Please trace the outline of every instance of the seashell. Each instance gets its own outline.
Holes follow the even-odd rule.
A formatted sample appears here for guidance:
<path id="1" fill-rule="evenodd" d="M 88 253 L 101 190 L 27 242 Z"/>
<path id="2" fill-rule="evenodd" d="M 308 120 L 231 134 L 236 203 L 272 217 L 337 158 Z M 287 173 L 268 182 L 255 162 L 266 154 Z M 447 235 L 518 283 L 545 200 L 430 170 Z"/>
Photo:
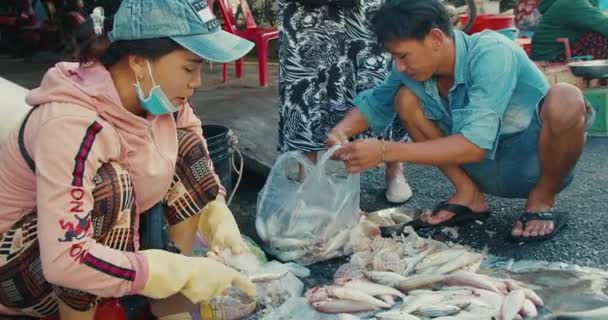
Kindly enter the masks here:
<path id="1" fill-rule="evenodd" d="M 350 259 L 350 263 L 358 265 L 364 267 L 366 267 L 371 263 L 374 256 L 372 252 L 370 251 L 360 251 L 362 252 L 357 252 L 352 255 Z"/>
<path id="2" fill-rule="evenodd" d="M 364 266 L 359 265 L 351 263 L 347 263 L 342 265 L 338 268 L 334 274 L 334 281 L 338 284 L 345 279 L 366 279 L 364 272 L 366 270 Z"/>
<path id="3" fill-rule="evenodd" d="M 397 250 L 400 245 L 401 245 L 400 241 L 390 238 L 385 238 L 378 236 L 377 236 L 372 239 L 370 246 L 372 251 L 374 252 L 378 252 L 384 249 L 388 249 Z"/>
<path id="4" fill-rule="evenodd" d="M 387 271 L 394 272 L 400 274 L 404 271 L 406 267 L 406 262 L 402 261 L 398 253 L 391 249 L 384 249 L 374 255 L 372 262 L 372 266 L 374 271 Z"/>

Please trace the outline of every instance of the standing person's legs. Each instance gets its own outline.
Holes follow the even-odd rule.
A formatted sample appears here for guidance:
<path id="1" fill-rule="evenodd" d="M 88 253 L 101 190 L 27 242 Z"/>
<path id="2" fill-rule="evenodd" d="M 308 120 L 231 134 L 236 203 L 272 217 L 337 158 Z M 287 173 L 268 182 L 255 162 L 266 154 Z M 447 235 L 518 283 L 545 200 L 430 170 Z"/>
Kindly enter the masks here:
<path id="1" fill-rule="evenodd" d="M 385 179 L 386 191 L 385 196 L 388 202 L 396 204 L 405 203 L 412 197 L 413 193 L 405 175 L 403 163 L 399 162 L 389 162 L 385 164 Z M 384 139 L 392 141 L 405 142 L 409 142 L 409 136 L 404 127 L 403 123 L 400 118 L 396 116 L 384 133 Z"/>
<path id="2" fill-rule="evenodd" d="M 2 248 L 10 248 L 0 252 L 0 281 L 5 284 L 0 292 L 0 304 L 18 313 L 35 317 L 49 316 L 60 313 L 61 320 L 82 320 L 93 319 L 100 298 L 85 292 L 56 286 L 47 282 L 42 271 L 37 235 L 37 211 L 33 209 L 1 236 L 0 243 Z M 94 207 L 90 214 L 91 230 L 94 239 L 112 248 L 127 251 L 134 251 L 133 233 L 134 210 L 133 205 L 133 188 L 128 171 L 116 163 L 106 163 L 99 169 L 95 178 L 96 187 L 93 191 Z"/>
<path id="3" fill-rule="evenodd" d="M 413 193 L 411 188 L 405 176 L 403 165 L 401 162 L 390 162 L 386 164 L 385 172 L 386 194 L 386 198 L 389 202 L 398 204 L 399 203 L 403 203 L 407 201 L 412 197 Z"/>

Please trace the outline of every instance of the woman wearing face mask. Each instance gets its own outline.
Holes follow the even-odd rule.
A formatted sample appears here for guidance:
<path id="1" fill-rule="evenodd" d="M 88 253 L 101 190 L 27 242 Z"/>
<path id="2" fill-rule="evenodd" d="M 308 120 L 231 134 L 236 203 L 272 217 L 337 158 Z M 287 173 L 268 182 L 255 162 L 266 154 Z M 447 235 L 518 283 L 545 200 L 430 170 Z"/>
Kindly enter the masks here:
<path id="1" fill-rule="evenodd" d="M 207 258 L 188 257 L 198 229 L 212 249 L 231 248 L 236 254 L 241 250 L 243 242 L 236 223 L 225 202 L 225 192 L 214 172 L 201 131 L 201 124 L 187 101 L 201 84 L 202 58 L 225 63 L 240 58 L 253 47 L 252 43 L 222 31 L 204 0 L 124 0 L 114 19 L 111 32 L 105 28 L 99 11 L 94 12 L 91 29 L 96 34 L 80 51 L 81 63 L 59 63 L 47 72 L 39 87 L 30 92 L 25 101 L 33 107 L 20 127 L 13 131 L 0 149 L 0 271 L 0 314 L 22 314 L 38 317 L 59 313 L 62 319 L 92 319 L 99 298 L 138 295 L 159 299 L 181 294 L 196 304 L 220 293 L 231 286 L 240 287 L 246 294 L 255 295 L 255 289 L 249 280 L 234 270 Z M 158 203 L 165 203 L 170 236 L 184 255 L 158 250 L 139 250 L 138 218 Z"/>

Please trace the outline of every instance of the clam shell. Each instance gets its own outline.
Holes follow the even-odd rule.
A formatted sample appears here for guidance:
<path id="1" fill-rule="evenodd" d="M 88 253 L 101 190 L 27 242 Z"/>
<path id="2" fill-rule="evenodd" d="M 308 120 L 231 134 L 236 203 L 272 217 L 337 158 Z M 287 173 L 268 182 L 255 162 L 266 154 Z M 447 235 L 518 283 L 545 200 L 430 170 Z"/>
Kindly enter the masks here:
<path id="1" fill-rule="evenodd" d="M 392 249 L 397 250 L 401 243 L 397 240 L 390 238 L 385 238 L 378 236 L 372 239 L 370 246 L 373 252 L 377 252 L 381 251 L 385 249 Z"/>
<path id="2" fill-rule="evenodd" d="M 372 262 L 372 266 L 374 271 L 387 271 L 394 272 L 400 274 L 405 270 L 406 264 L 401 259 L 398 253 L 391 249 L 385 249 L 375 254 Z"/>
<path id="3" fill-rule="evenodd" d="M 351 263 L 347 263 L 342 265 L 338 268 L 334 274 L 334 280 L 337 284 L 340 280 L 349 279 L 366 279 L 364 272 L 366 270 L 364 266 L 359 265 Z"/>

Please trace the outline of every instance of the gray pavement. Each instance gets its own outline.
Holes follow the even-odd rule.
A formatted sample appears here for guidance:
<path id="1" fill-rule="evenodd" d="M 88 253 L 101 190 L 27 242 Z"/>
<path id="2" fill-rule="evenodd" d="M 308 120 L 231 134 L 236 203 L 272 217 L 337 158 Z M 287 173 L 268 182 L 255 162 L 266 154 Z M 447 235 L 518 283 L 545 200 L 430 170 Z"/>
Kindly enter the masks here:
<path id="1" fill-rule="evenodd" d="M 562 262 L 608 269 L 608 166 L 608 138 L 589 138 L 583 155 L 577 168 L 575 182 L 559 197 L 557 208 L 571 212 L 570 224 L 563 232 L 552 240 L 530 244 L 517 244 L 507 241 L 507 235 L 515 218 L 523 208 L 524 201 L 486 197 L 493 214 L 484 225 L 470 225 L 459 230 L 461 242 L 479 248 L 487 246 L 492 254 L 519 259 L 535 259 Z M 240 142 L 240 148 L 247 157 L 246 164 L 248 168 L 232 206 L 244 233 L 256 238 L 254 224 L 257 194 L 264 184 L 264 175 L 277 155 L 275 151 L 278 118 L 276 77 L 278 67 L 271 65 L 270 87 L 258 88 L 256 63 L 247 63 L 244 79 L 238 80 L 232 78 L 225 84 L 221 82 L 221 65 L 213 65 L 213 69 L 206 67 L 203 73 L 205 87 L 196 94 L 192 101 L 203 122 L 227 125 L 238 134 Z M 422 166 L 406 165 L 407 176 L 414 190 L 414 197 L 405 206 L 424 208 L 433 207 L 437 202 L 447 199 L 454 191 L 437 169 Z M 35 56 L 33 62 L 26 62 L 16 59 L 0 56 L 0 76 L 32 89 L 38 83 L 45 68 L 53 64 L 55 58 L 51 55 Z M 362 174 L 362 209 L 369 211 L 391 207 L 384 199 L 384 176 L 380 169 L 376 169 Z"/>

